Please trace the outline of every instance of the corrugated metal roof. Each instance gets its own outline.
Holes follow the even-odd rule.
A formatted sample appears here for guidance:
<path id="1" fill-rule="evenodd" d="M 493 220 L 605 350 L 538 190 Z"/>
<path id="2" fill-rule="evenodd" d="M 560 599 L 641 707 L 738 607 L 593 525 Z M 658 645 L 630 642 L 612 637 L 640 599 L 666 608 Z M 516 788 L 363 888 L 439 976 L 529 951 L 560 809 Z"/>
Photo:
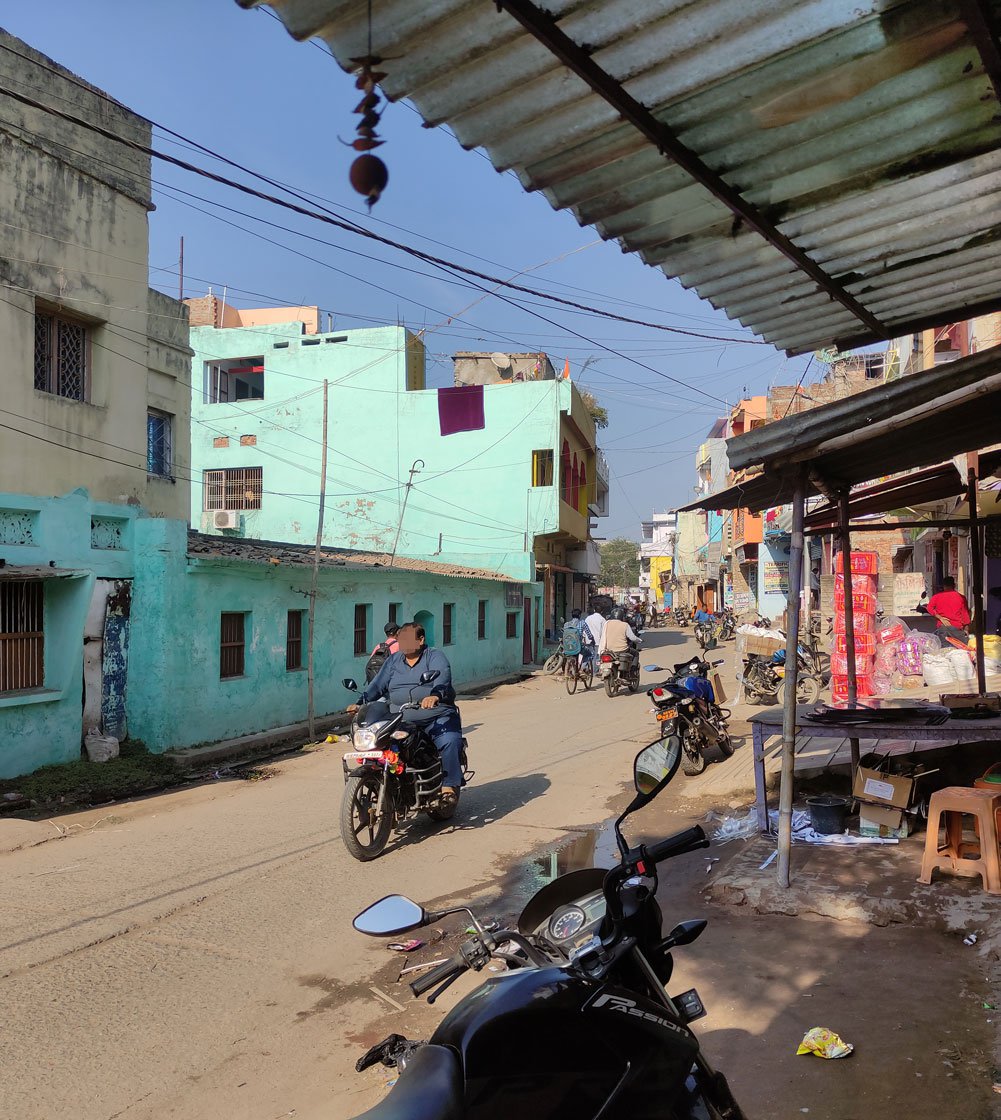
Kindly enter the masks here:
<path id="1" fill-rule="evenodd" d="M 761 509 L 791 501 L 794 477 L 803 467 L 808 471 L 807 495 L 854 485 L 927 466 L 998 443 L 1001 408 L 1001 348 L 995 348 L 784 419 L 727 441 L 727 452 L 735 469 L 759 468 L 764 472 L 682 509 Z M 981 477 L 999 470 L 999 454 L 993 450 L 981 456 Z"/>
<path id="2" fill-rule="evenodd" d="M 913 330 L 919 321 L 950 322 L 1001 297 L 1001 259 L 995 248 L 1001 224 L 1001 105 L 963 14 L 979 6 L 969 0 L 698 0 L 546 0 L 559 30 L 679 140 L 887 329 L 877 331 L 836 300 L 669 157 L 662 156 L 650 139 L 509 14 L 486 0 L 373 0 L 373 49 L 385 58 L 383 89 L 392 99 L 410 98 L 429 124 L 448 123 L 465 147 L 483 147 L 498 169 L 514 168 L 527 189 L 543 191 L 550 202 L 688 286 L 781 349 L 794 353 L 825 345 L 847 346 Z M 296 38 L 322 37 L 345 70 L 367 52 L 366 2 L 356 0 L 278 0 L 272 5 Z M 993 20 L 1001 0 L 984 0 L 980 8 Z"/>

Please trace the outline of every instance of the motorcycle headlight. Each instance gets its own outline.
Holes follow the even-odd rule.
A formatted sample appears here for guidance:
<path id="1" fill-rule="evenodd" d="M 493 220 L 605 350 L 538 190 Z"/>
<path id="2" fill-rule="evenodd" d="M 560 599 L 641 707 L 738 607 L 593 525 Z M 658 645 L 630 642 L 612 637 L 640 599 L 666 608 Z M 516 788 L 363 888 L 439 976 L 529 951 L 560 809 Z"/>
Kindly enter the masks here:
<path id="1" fill-rule="evenodd" d="M 356 749 L 367 751 L 375 749 L 377 736 L 374 730 L 366 728 L 364 729 L 357 729 L 353 732 L 352 739 L 352 744 Z"/>

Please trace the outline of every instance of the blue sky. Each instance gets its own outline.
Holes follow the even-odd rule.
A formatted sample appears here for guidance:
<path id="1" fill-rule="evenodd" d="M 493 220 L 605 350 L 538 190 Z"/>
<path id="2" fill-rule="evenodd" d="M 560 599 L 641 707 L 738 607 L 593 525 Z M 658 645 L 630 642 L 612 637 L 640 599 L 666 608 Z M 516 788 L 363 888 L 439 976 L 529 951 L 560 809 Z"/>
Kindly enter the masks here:
<path id="1" fill-rule="evenodd" d="M 464 151 L 446 130 L 423 128 L 418 114 L 405 104 L 389 105 L 379 127 L 390 184 L 370 218 L 346 179 L 354 153 L 339 141 L 351 139 L 357 119 L 351 112 L 359 97 L 352 80 L 316 45 L 295 43 L 266 12 L 243 12 L 233 0 L 175 0 L 160 4 L 127 0 L 7 5 L 2 26 L 140 113 L 214 150 L 321 199 L 362 226 L 444 257 L 504 278 L 531 269 L 520 282 L 631 317 L 730 337 L 753 337 L 672 280 L 550 207 L 543 197 L 526 193 L 512 174 L 498 174 L 482 153 Z M 599 522 L 599 535 L 637 537 L 641 517 L 682 503 L 692 495 L 695 449 L 725 402 L 799 379 L 807 359 L 789 359 L 769 346 L 714 343 L 631 326 L 549 304 L 520 308 L 446 277 L 406 255 L 256 201 L 155 161 L 156 210 L 150 217 L 151 284 L 176 296 L 179 237 L 185 238 L 185 295 L 203 295 L 208 285 L 237 305 L 318 304 L 340 329 L 389 322 L 429 328 L 430 383 L 448 384 L 451 352 L 462 349 L 547 351 L 558 367 L 569 357 L 573 377 L 607 407 L 611 425 L 600 437 L 612 469 L 611 516 Z M 210 167 L 213 161 L 157 133 L 153 146 Z M 329 243 L 324 244 L 262 225 L 255 216 Z M 705 399 L 684 386 L 694 386 L 722 402 Z"/>

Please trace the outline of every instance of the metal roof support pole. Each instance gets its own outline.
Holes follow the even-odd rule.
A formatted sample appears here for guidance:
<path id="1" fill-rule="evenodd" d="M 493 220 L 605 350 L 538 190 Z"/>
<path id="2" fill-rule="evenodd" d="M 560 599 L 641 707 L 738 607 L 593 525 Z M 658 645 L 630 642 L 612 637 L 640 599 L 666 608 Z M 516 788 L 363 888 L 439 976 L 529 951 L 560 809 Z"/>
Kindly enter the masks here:
<path id="1" fill-rule="evenodd" d="M 983 697 L 986 692 L 984 633 L 983 545 L 978 507 L 978 456 L 972 453 L 968 458 L 968 493 L 973 602 L 973 628 L 976 641 L 976 665 L 978 688 L 978 694 Z"/>
<path id="2" fill-rule="evenodd" d="M 801 592 L 803 583 L 805 473 L 801 468 L 795 479 L 792 501 L 792 527 L 789 563 L 789 580 L 785 669 L 783 704 L 783 723 L 778 832 L 777 880 L 780 887 L 789 887 L 797 710 L 798 658 Z"/>
<path id="3" fill-rule="evenodd" d="M 845 640 L 848 676 L 848 708 L 854 708 L 857 703 L 857 675 L 855 651 L 855 641 L 853 587 L 851 567 L 851 551 L 849 507 L 850 488 L 846 486 L 840 490 L 838 497 L 839 531 L 842 553 L 842 577 L 844 601 L 845 631 Z M 860 755 L 859 738 L 850 739 L 852 774 L 853 782 L 859 763 Z"/>

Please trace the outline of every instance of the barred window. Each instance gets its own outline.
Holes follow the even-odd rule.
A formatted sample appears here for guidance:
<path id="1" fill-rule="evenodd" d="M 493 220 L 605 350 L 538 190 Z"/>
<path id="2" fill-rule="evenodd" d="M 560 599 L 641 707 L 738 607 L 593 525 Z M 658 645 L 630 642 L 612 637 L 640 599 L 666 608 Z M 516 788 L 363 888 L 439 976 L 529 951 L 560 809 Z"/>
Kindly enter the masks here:
<path id="1" fill-rule="evenodd" d="M 293 671 L 302 669 L 304 664 L 303 655 L 303 638 L 304 624 L 303 619 L 306 612 L 298 609 L 287 611 L 286 671 Z"/>
<path id="2" fill-rule="evenodd" d="M 451 603 L 444 603 L 443 610 L 442 645 L 448 645 L 453 644 L 453 637 L 454 615 L 455 605 Z"/>
<path id="3" fill-rule="evenodd" d="M 12 692 L 44 687 L 44 588 L 43 581 L 4 580 L 0 584 L 0 693 Z"/>
<path id="4" fill-rule="evenodd" d="M 89 346 L 88 329 L 84 324 L 41 311 L 35 311 L 34 386 L 38 390 L 82 402 L 88 398 L 88 373 Z"/>
<path id="5" fill-rule="evenodd" d="M 261 508 L 263 477 L 263 467 L 247 467 L 210 470 L 203 471 L 203 507 L 206 511 L 221 510 L 257 510 Z"/>
<path id="6" fill-rule="evenodd" d="M 245 676 L 245 612 L 222 612 L 220 616 L 221 621 L 220 632 L 220 678 L 224 679 Z"/>
<path id="7" fill-rule="evenodd" d="M 147 412 L 147 472 L 151 475 L 170 478 L 172 471 L 172 417 L 168 414 L 151 409 Z"/>

